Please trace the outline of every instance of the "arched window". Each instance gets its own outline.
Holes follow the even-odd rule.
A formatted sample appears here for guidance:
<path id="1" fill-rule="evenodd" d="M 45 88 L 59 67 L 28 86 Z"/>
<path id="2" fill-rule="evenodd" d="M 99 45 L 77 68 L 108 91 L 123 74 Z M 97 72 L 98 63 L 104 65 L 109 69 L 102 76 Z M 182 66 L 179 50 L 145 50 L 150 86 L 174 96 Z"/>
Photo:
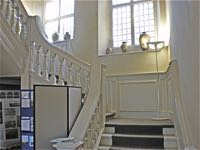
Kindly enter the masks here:
<path id="1" fill-rule="evenodd" d="M 44 25 L 45 23 L 45 31 L 48 37 L 48 39 L 51 43 L 52 41 L 52 34 L 56 32 L 59 34 L 59 40 L 64 40 L 64 36 L 66 32 L 70 32 L 68 33 L 72 36 L 70 37 L 73 38 L 74 24 L 74 0 L 49 0 L 44 3 L 46 3 L 45 8 Z"/>

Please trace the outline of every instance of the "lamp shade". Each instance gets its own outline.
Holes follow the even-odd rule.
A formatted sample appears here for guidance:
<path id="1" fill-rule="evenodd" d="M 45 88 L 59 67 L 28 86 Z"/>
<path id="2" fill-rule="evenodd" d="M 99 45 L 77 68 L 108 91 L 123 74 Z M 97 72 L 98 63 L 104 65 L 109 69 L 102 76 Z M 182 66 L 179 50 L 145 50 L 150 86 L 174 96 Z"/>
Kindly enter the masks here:
<path id="1" fill-rule="evenodd" d="M 143 51 L 148 50 L 148 44 L 146 43 L 150 42 L 150 37 L 146 32 L 142 32 L 142 33 L 139 38 L 139 42 L 140 46 Z"/>

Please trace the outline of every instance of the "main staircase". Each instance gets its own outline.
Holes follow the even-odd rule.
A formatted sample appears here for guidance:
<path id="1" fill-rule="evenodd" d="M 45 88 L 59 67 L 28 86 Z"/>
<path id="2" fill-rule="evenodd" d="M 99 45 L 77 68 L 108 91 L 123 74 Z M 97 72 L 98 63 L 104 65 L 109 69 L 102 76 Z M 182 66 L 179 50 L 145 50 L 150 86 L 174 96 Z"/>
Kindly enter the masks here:
<path id="1" fill-rule="evenodd" d="M 17 67 L 21 73 L 22 84 L 21 87 L 26 89 L 31 88 L 35 84 L 43 84 L 64 85 L 81 86 L 83 94 L 84 104 L 80 113 L 70 133 L 69 137 L 76 137 L 84 141 L 83 149 L 109 149 L 113 150 L 134 149 L 150 149 L 154 150 L 159 149 L 171 150 L 180 149 L 191 144 L 190 133 L 188 130 L 181 105 L 181 101 L 178 84 L 177 64 L 174 60 L 169 66 L 170 69 L 166 72 L 166 84 L 169 91 L 164 91 L 170 100 L 170 104 L 168 104 L 166 112 L 171 120 L 169 121 L 136 120 L 132 119 L 128 120 L 124 118 L 118 119 L 115 118 L 107 122 L 105 117 L 106 111 L 106 103 L 103 95 L 104 87 L 104 72 L 105 66 L 98 63 L 91 65 L 74 56 L 70 55 L 55 47 L 47 41 L 40 22 L 39 17 L 32 17 L 28 15 L 20 0 L 0 0 L 0 43 L 15 62 Z M 176 136 L 179 136 L 178 141 L 176 141 Z M 171 91 L 174 93 L 166 93 Z"/>

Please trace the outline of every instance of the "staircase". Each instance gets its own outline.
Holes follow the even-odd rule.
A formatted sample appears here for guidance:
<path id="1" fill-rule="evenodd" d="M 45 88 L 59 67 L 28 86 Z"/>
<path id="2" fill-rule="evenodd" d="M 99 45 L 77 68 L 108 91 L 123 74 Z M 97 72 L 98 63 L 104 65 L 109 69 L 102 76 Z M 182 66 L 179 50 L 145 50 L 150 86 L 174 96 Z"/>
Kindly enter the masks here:
<path id="1" fill-rule="evenodd" d="M 21 78 L 22 82 L 21 88 L 27 89 L 31 88 L 35 84 L 45 84 L 78 86 L 82 87 L 82 92 L 84 96 L 84 105 L 70 134 L 71 137 L 78 137 L 84 141 L 84 149 L 95 149 L 98 145 L 99 135 L 101 135 L 105 120 L 106 104 L 113 104 L 105 101 L 103 92 L 105 88 L 102 79 L 106 76 L 102 73 L 105 66 L 98 64 L 99 63 L 91 65 L 83 61 L 78 58 L 64 52 L 52 45 L 46 40 L 38 17 L 32 17 L 28 15 L 21 2 L 22 1 L 8 0 L 6 1 L 0 0 L 0 17 L 3 21 L 0 21 L 0 43 L 15 62 L 21 73 Z M 183 147 L 191 145 L 191 136 L 187 126 L 181 102 L 178 80 L 179 79 L 177 63 L 173 61 L 166 73 L 167 76 L 163 85 L 166 85 L 163 95 L 169 99 L 165 110 L 169 117 L 174 121 L 174 126 L 171 121 L 160 121 L 129 119 L 113 119 L 113 113 L 108 116 L 113 120 L 106 120 L 104 131 L 101 138 L 99 149 L 155 149 L 168 149 L 172 150 L 177 149 L 177 144 L 182 146 L 178 148 L 183 150 Z M 174 129 L 179 140 L 177 143 L 174 131 Z M 116 81 L 114 84 L 118 86 Z"/>
<path id="2" fill-rule="evenodd" d="M 120 118 L 116 119 L 113 119 L 106 122 L 105 125 L 104 131 L 101 138 L 100 143 L 99 150 L 144 150 L 142 149 L 149 150 L 174 150 L 178 149 L 177 147 L 177 143 L 173 123 L 169 120 L 156 121 L 149 119 L 133 119 Z"/>

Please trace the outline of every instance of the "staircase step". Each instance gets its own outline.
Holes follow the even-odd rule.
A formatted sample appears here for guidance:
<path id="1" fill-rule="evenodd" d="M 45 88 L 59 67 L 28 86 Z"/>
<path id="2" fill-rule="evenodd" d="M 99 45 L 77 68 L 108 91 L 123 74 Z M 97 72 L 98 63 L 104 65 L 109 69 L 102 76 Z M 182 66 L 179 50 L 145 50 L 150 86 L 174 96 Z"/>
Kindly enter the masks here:
<path id="1" fill-rule="evenodd" d="M 175 136 L 164 136 L 164 148 L 170 149 L 173 148 L 177 148 L 177 141 Z"/>
<path id="2" fill-rule="evenodd" d="M 121 137 L 113 136 L 112 139 L 112 145 L 115 146 L 125 147 L 138 148 L 162 148 L 160 149 L 164 148 L 163 142 L 163 138 L 156 138 L 140 137 Z"/>
<path id="3" fill-rule="evenodd" d="M 114 118 L 114 119 L 107 121 L 106 124 L 110 124 L 125 125 L 173 125 L 172 121 L 170 120 L 158 120 L 148 119 L 144 119 L 130 118 L 132 119 L 128 118 Z"/>
<path id="4" fill-rule="evenodd" d="M 110 121 L 109 120 L 113 119 L 116 113 L 114 112 L 107 112 L 106 115 L 106 121 Z"/>
<path id="5" fill-rule="evenodd" d="M 105 128 L 101 138 L 99 150 L 104 150 L 155 150 L 177 150 L 177 146 L 174 128 L 173 123 L 169 120 L 161 120 L 141 119 L 135 119 L 119 118 L 115 118 L 111 120 L 110 120 L 105 123 Z"/>
<path id="6" fill-rule="evenodd" d="M 100 144 L 101 145 L 112 146 L 110 145 L 115 146 L 127 147 L 136 148 L 163 148 L 163 136 L 157 135 L 139 135 L 121 134 L 103 134 L 102 137 Z"/>
<path id="7" fill-rule="evenodd" d="M 102 137 L 106 136 L 107 137 L 128 137 L 126 138 L 131 137 L 129 138 L 134 137 L 135 137 L 138 138 L 136 137 L 141 138 L 165 138 L 161 135 L 139 135 L 133 134 L 135 135 L 131 134 L 105 134 L 105 132 L 102 136 Z"/>
<path id="8" fill-rule="evenodd" d="M 175 132 L 174 128 L 163 128 L 163 135 L 175 135 Z"/>
<path id="9" fill-rule="evenodd" d="M 104 125 L 107 127 L 114 127 L 115 129 L 115 133 L 124 134 L 141 134 L 148 135 L 146 134 L 151 135 L 162 135 L 163 129 L 164 128 L 173 128 L 173 126 L 171 125 L 123 125 L 109 124 Z"/>
<path id="10" fill-rule="evenodd" d="M 116 147 L 116 146 L 99 146 L 98 150 L 165 150 L 165 149 L 155 149 L 155 148 L 154 149 L 147 149 L 147 148 L 143 149 L 142 148 L 127 148 L 127 147 Z M 170 150 L 173 150 L 173 149 L 170 149 Z M 174 150 L 175 150 L 175 149 Z"/>
<path id="11" fill-rule="evenodd" d="M 104 129 L 104 133 L 108 133 L 112 134 L 115 133 L 115 128 L 113 127 L 105 127 Z"/>

